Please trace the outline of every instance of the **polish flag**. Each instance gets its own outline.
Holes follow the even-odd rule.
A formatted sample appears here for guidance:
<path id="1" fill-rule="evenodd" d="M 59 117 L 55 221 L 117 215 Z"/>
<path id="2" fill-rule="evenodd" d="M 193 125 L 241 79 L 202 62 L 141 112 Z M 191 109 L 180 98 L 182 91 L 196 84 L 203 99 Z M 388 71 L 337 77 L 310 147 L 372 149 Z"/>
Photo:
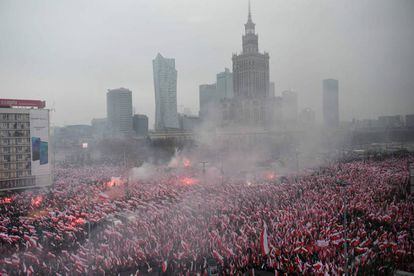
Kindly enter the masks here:
<path id="1" fill-rule="evenodd" d="M 108 195 L 104 193 L 100 193 L 99 196 L 100 199 L 104 200 L 109 199 L 109 196 Z"/>
<path id="2" fill-rule="evenodd" d="M 167 271 L 168 263 L 166 259 L 164 262 L 163 260 L 162 267 L 162 272 L 165 273 Z"/>
<path id="3" fill-rule="evenodd" d="M 214 258 L 222 264 L 223 264 L 223 257 L 215 250 L 213 250 L 213 254 Z"/>
<path id="4" fill-rule="evenodd" d="M 260 236 L 261 252 L 263 256 L 268 255 L 270 251 L 268 243 L 268 241 L 267 226 L 265 222 L 264 223 L 263 228 Z"/>

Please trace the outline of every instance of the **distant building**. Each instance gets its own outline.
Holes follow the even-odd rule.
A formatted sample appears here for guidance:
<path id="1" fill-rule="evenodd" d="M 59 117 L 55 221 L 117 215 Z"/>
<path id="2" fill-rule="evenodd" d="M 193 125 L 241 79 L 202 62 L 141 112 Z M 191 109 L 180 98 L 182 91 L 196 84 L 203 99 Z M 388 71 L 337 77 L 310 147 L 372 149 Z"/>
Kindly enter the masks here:
<path id="1" fill-rule="evenodd" d="M 108 133 L 107 118 L 95 118 L 91 120 L 92 134 L 95 138 L 101 138 L 105 136 Z"/>
<path id="2" fill-rule="evenodd" d="M 404 125 L 402 116 L 398 115 L 393 115 L 395 116 L 380 116 L 378 117 L 379 125 L 380 127 L 387 128 L 396 128 L 403 127 L 403 125 Z"/>
<path id="3" fill-rule="evenodd" d="M 119 136 L 128 135 L 132 134 L 132 92 L 125 88 L 119 88 L 117 89 L 108 89 L 107 96 L 107 121 L 109 129 L 112 135 Z"/>
<path id="4" fill-rule="evenodd" d="M 363 119 L 361 120 L 354 120 L 354 122 L 353 122 L 356 129 L 366 129 L 379 128 L 380 126 L 378 119 Z"/>
<path id="5" fill-rule="evenodd" d="M 216 86 L 217 96 L 218 100 L 227 99 L 233 98 L 233 75 L 227 67 L 224 72 L 221 72 L 216 75 Z"/>
<path id="6" fill-rule="evenodd" d="M 247 99 L 260 99 L 267 98 L 269 95 L 269 55 L 266 53 L 260 54 L 258 44 L 258 36 L 255 32 L 255 23 L 253 23 L 251 13 L 250 6 L 249 4 L 248 20 L 245 26 L 245 33 L 242 38 L 242 53 L 238 55 L 234 54 L 232 59 L 233 61 L 233 84 L 235 97 Z"/>
<path id="7" fill-rule="evenodd" d="M 84 142 L 90 142 L 93 138 L 93 127 L 89 125 L 84 125 L 81 124 L 77 125 L 67 125 L 63 127 L 54 128 L 53 139 L 57 150 L 58 149 L 74 147 L 78 147 Z"/>
<path id="8" fill-rule="evenodd" d="M 275 128 L 280 127 L 283 121 L 283 101 L 282 97 L 271 97 L 268 99 L 269 107 L 269 116 L 270 116 L 269 120 L 271 123 L 271 128 Z"/>
<path id="9" fill-rule="evenodd" d="M 275 84 L 274 82 L 270 82 L 269 87 L 269 96 L 271 97 L 275 97 Z"/>
<path id="10" fill-rule="evenodd" d="M 29 100 L 0 99 L 0 191 L 5 191 L 50 186 L 52 185 L 52 151 L 50 133 L 49 110 L 45 109 L 45 101 Z"/>
<path id="11" fill-rule="evenodd" d="M 314 110 L 310 108 L 305 108 L 304 110 L 303 108 L 299 115 L 299 122 L 306 127 L 312 126 L 315 124 L 316 120 L 316 115 Z"/>
<path id="12" fill-rule="evenodd" d="M 222 101 L 222 107 L 223 125 L 262 128 L 269 122 L 269 110 L 271 106 L 268 101 L 269 97 L 269 55 L 266 53 L 260 53 L 258 45 L 258 36 L 255 32 L 255 25 L 252 20 L 251 12 L 249 3 L 248 20 L 245 26 L 245 33 L 242 38 L 242 54 L 233 54 L 232 60 L 233 62 L 233 81 L 234 99 Z"/>
<path id="13" fill-rule="evenodd" d="M 213 110 L 216 110 L 218 103 L 216 84 L 204 84 L 199 86 L 199 103 L 200 107 L 199 116 L 204 119 L 208 117 L 209 115 L 213 115 L 210 113 L 215 111 Z"/>
<path id="14" fill-rule="evenodd" d="M 53 139 L 55 150 L 53 154 L 56 162 L 67 162 L 72 163 L 83 164 L 91 161 L 91 149 L 96 143 L 97 139 L 102 138 L 104 136 L 99 137 L 95 134 L 92 125 L 87 125 L 80 124 L 76 125 L 67 125 L 63 127 L 58 128 L 54 128 Z"/>
<path id="15" fill-rule="evenodd" d="M 405 118 L 405 126 L 408 127 L 414 127 L 414 114 L 408 114 L 410 115 L 406 115 Z"/>
<path id="16" fill-rule="evenodd" d="M 155 119 L 155 130 L 178 129 L 179 127 L 177 108 L 177 71 L 175 68 L 175 60 L 171 58 L 165 58 L 159 53 L 153 61 L 153 71 L 155 94 L 155 102 L 156 106 Z"/>
<path id="17" fill-rule="evenodd" d="M 339 126 L 339 99 L 338 84 L 338 80 L 332 79 L 324 79 L 323 82 L 323 119 L 325 127 L 330 127 L 334 128 Z"/>
<path id="18" fill-rule="evenodd" d="M 197 127 L 200 125 L 200 118 L 196 116 L 192 116 L 181 114 L 179 116 L 180 128 L 181 130 L 188 131 L 192 131 Z"/>
<path id="19" fill-rule="evenodd" d="M 133 117 L 133 129 L 136 135 L 139 136 L 146 136 L 148 133 L 148 118 L 146 115 L 136 114 Z"/>
<path id="20" fill-rule="evenodd" d="M 282 107 L 283 121 L 287 123 L 297 122 L 298 116 L 298 98 L 297 93 L 291 90 L 287 90 L 282 92 Z"/>
<path id="21" fill-rule="evenodd" d="M 68 125 L 64 127 L 61 128 L 61 131 L 64 131 L 66 137 L 72 137 L 80 142 L 82 138 L 86 138 L 90 139 L 92 136 L 92 129 L 91 125 L 78 124 L 76 125 Z"/>

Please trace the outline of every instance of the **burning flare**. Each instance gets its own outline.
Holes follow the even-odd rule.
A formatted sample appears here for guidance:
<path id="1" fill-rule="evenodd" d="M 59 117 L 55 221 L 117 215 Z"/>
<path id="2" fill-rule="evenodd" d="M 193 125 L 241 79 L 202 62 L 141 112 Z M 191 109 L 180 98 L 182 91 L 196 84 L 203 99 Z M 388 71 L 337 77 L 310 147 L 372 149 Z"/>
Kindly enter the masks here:
<path id="1" fill-rule="evenodd" d="M 198 183 L 198 180 L 194 178 L 188 177 L 184 177 L 180 180 L 181 184 L 182 184 L 186 186 L 189 186 L 194 185 Z"/>
<path id="2" fill-rule="evenodd" d="M 3 198 L 1 201 L 0 199 L 0 203 L 5 204 L 9 204 L 13 202 L 11 201 L 13 201 L 11 197 L 7 197 Z"/>
<path id="3" fill-rule="evenodd" d="M 40 195 L 37 196 L 33 198 L 32 197 L 31 204 L 32 206 L 37 208 L 38 207 L 40 206 L 43 200 L 43 197 Z"/>
<path id="4" fill-rule="evenodd" d="M 123 179 L 122 181 L 121 177 L 111 177 L 111 180 L 107 182 L 106 181 L 106 186 L 109 188 L 122 185 L 123 183 Z"/>

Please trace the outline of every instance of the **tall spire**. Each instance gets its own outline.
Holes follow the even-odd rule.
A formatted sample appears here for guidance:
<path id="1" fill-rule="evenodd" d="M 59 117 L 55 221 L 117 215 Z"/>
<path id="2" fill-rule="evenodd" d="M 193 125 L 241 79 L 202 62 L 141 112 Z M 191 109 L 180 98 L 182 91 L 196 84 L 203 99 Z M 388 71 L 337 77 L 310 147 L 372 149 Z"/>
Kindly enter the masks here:
<path id="1" fill-rule="evenodd" d="M 248 2 L 248 20 L 246 24 L 245 23 L 245 28 L 246 34 L 254 34 L 255 32 L 255 25 L 252 20 L 251 9 L 251 5 L 250 0 Z"/>
<path id="2" fill-rule="evenodd" d="M 251 22 L 252 21 L 251 10 L 251 4 L 250 0 L 248 2 L 248 21 Z"/>

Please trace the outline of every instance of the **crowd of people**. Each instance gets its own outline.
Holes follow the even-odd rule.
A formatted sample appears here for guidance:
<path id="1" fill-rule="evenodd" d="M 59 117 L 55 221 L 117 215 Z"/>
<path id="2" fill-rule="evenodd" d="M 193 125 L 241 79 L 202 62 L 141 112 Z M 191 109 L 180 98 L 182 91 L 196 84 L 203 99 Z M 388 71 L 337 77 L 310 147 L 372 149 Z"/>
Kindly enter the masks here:
<path id="1" fill-rule="evenodd" d="M 408 162 L 411 156 L 381 160 L 365 160 L 334 164 L 311 172 L 280 178 L 267 178 L 245 181 L 221 176 L 196 174 L 189 168 L 188 173 L 158 172 L 150 178 L 121 181 L 113 176 L 126 175 L 122 168 L 113 166 L 61 167 L 55 169 L 56 181 L 50 191 L 29 191 L 0 198 L 0 274 L 52 274 L 63 275 L 86 274 L 112 275 L 123 272 L 145 274 L 204 275 L 213 266 L 224 275 L 237 275 L 254 270 L 264 270 L 284 274 L 341 274 L 347 271 L 354 274 L 388 273 L 396 269 L 414 271 L 414 202 L 405 189 L 408 179 Z"/>

